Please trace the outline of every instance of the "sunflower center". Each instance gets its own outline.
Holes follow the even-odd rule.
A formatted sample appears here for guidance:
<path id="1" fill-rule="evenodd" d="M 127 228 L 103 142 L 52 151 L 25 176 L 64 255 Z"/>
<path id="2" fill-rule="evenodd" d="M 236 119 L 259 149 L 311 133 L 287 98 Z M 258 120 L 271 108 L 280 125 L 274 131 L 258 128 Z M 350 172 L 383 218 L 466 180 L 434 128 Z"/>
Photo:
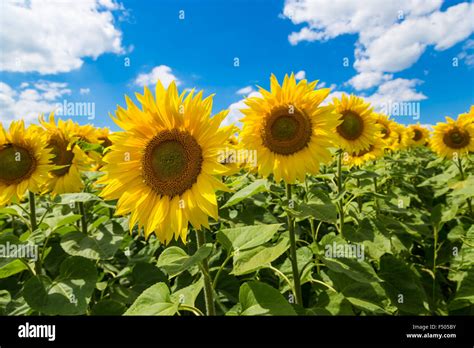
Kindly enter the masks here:
<path id="1" fill-rule="evenodd" d="M 456 127 L 448 132 L 444 135 L 443 140 L 446 145 L 451 148 L 457 149 L 462 148 L 466 146 L 470 143 L 470 137 L 467 131 L 462 130 Z"/>
<path id="2" fill-rule="evenodd" d="M 414 141 L 418 141 L 422 139 L 423 135 L 421 131 L 418 129 L 414 129 L 414 134 L 413 139 Z"/>
<path id="3" fill-rule="evenodd" d="M 68 173 L 73 160 L 74 156 L 72 149 L 68 149 L 68 143 L 61 139 L 51 139 L 49 143 L 49 148 L 51 148 L 51 152 L 54 156 L 52 159 L 53 164 L 57 166 L 64 166 L 64 167 L 57 169 L 52 170 L 51 173 L 57 177 L 61 177 Z"/>
<path id="4" fill-rule="evenodd" d="M 158 194 L 172 197 L 183 193 L 190 188 L 196 182 L 201 170 L 203 159 L 201 148 L 193 136 L 187 132 L 174 129 L 160 132 L 146 145 L 142 162 L 142 173 L 146 184 L 150 187 Z"/>
<path id="5" fill-rule="evenodd" d="M 261 133 L 263 144 L 274 153 L 285 155 L 291 155 L 301 150 L 308 145 L 312 134 L 312 127 L 310 119 L 301 111 L 293 107 L 281 107 L 271 111 L 264 121 Z"/>
<path id="6" fill-rule="evenodd" d="M 353 156 L 358 157 L 360 157 L 366 155 L 366 154 L 371 152 L 372 150 L 373 152 L 374 147 L 371 143 L 368 148 L 360 151 Z"/>
<path id="7" fill-rule="evenodd" d="M 36 167 L 36 160 L 27 149 L 13 144 L 8 144 L 0 148 L 0 182 L 9 185 L 16 184 L 28 178 L 32 174 Z"/>
<path id="8" fill-rule="evenodd" d="M 381 133 L 383 134 L 382 139 L 386 139 L 390 136 L 390 132 L 391 133 L 389 128 L 383 125 L 382 124 L 382 128 Z"/>
<path id="9" fill-rule="evenodd" d="M 355 113 L 349 111 L 345 113 L 341 116 L 343 121 L 337 128 L 338 133 L 344 138 L 348 140 L 355 140 L 359 138 L 363 134 L 364 126 L 364 122 L 361 116 Z"/>
<path id="10" fill-rule="evenodd" d="M 106 136 L 104 137 L 99 137 L 98 139 L 102 141 L 103 141 L 102 144 L 103 147 L 106 148 L 112 145 L 112 144 L 111 140 L 107 137 Z"/>

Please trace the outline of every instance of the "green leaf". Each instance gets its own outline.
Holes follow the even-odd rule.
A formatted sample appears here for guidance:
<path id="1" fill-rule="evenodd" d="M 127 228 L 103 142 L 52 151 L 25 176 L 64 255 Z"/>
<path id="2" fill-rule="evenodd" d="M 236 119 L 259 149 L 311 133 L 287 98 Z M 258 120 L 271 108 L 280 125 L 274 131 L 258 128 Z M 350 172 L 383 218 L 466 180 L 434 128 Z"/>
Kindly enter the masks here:
<path id="1" fill-rule="evenodd" d="M 461 280 L 459 281 L 455 297 L 449 304 L 450 310 L 454 310 L 473 305 L 474 303 L 474 268 L 472 268 L 468 271 L 463 273 Z"/>
<path id="2" fill-rule="evenodd" d="M 244 316 L 261 315 L 296 315 L 295 311 L 285 298 L 282 296 L 278 290 L 264 283 L 254 281 L 245 283 L 240 287 L 239 296 L 239 300 L 242 312 L 239 314 Z"/>
<path id="3" fill-rule="evenodd" d="M 322 257 L 322 261 L 327 267 L 333 271 L 338 273 L 342 273 L 355 280 L 360 282 L 364 282 L 368 283 L 380 280 L 371 265 L 364 261 L 358 261 L 357 259 L 340 257 L 336 258 Z"/>
<path id="4" fill-rule="evenodd" d="M 198 281 L 184 288 L 178 290 L 171 295 L 173 302 L 190 306 L 194 306 L 196 299 L 203 288 L 204 284 L 202 276 Z"/>
<path id="5" fill-rule="evenodd" d="M 249 185 L 240 190 L 230 197 L 230 198 L 222 208 L 225 208 L 236 204 L 243 200 L 261 192 L 264 192 L 266 189 L 267 180 L 265 179 L 260 179 L 255 181 Z"/>
<path id="6" fill-rule="evenodd" d="M 87 235 L 79 231 L 75 231 L 65 234 L 61 239 L 61 246 L 65 252 L 73 256 L 81 256 L 89 259 L 100 260 L 111 259 L 115 254 L 118 249 L 123 238 L 123 235 L 117 233 L 123 232 L 120 225 L 112 220 L 110 222 L 94 230 Z"/>
<path id="7" fill-rule="evenodd" d="M 40 313 L 50 315 L 78 315 L 86 313 L 91 296 L 94 290 L 97 277 L 97 273 L 96 268 L 93 262 L 81 257 L 69 257 L 62 262 L 60 269 L 59 276 L 54 280 L 42 275 L 38 275 L 31 278 L 25 283 L 24 290 L 24 297 L 29 306 Z"/>
<path id="8" fill-rule="evenodd" d="M 178 303 L 172 301 L 168 286 L 164 283 L 157 283 L 147 289 L 141 294 L 124 314 L 128 316 L 133 315 L 148 315 L 171 316 L 177 312 L 178 308 Z"/>
<path id="9" fill-rule="evenodd" d="M 273 245 L 264 245 L 236 253 L 234 253 L 233 266 L 232 274 L 237 275 L 241 275 L 253 272 L 268 265 L 275 260 L 289 248 L 290 243 L 288 233 L 286 233 L 281 235 L 278 241 Z"/>
<path id="10" fill-rule="evenodd" d="M 13 275 L 21 272 L 29 268 L 21 261 L 22 260 L 16 259 L 2 266 L 0 266 L 0 279 L 9 277 Z"/>
<path id="11" fill-rule="evenodd" d="M 313 260 L 313 253 L 310 247 L 305 246 L 297 249 L 298 269 L 301 275 L 300 280 L 301 286 L 307 282 L 311 279 L 312 266 Z M 293 276 L 291 260 L 287 257 L 279 268 L 280 271 L 293 283 Z M 283 292 L 290 290 L 290 288 L 287 282 L 283 280 L 281 276 L 277 274 L 279 276 L 282 283 L 280 290 Z"/>
<path id="12" fill-rule="evenodd" d="M 10 291 L 4 290 L 0 290 L 0 307 L 4 307 L 10 303 L 11 301 L 11 296 L 9 292 Z"/>
<path id="13" fill-rule="evenodd" d="M 382 285 L 386 290 L 394 305 L 404 312 L 412 314 L 424 314 L 428 313 L 428 302 L 427 297 L 419 278 L 415 272 L 407 265 L 403 261 L 398 259 L 391 255 L 386 254 L 380 259 L 380 269 L 379 276 L 385 281 Z"/>
<path id="14" fill-rule="evenodd" d="M 320 221 L 331 223 L 335 223 L 337 220 L 337 209 L 335 205 L 331 203 L 326 203 L 322 204 L 318 203 L 304 203 L 299 205 L 294 209 L 288 209 L 293 216 L 295 217 L 296 221 L 300 221 L 305 220 L 309 218 L 313 218 Z"/>
<path id="15" fill-rule="evenodd" d="M 161 254 L 156 265 L 166 271 L 171 278 L 190 268 L 196 265 L 210 255 L 213 248 L 212 244 L 206 244 L 196 251 L 194 255 L 190 256 L 182 249 L 178 247 L 174 246 L 166 248 Z"/>
<path id="16" fill-rule="evenodd" d="M 119 316 L 123 314 L 125 310 L 125 306 L 121 303 L 117 301 L 109 299 L 103 299 L 96 303 L 92 309 L 92 315 L 103 316 Z"/>
<path id="17" fill-rule="evenodd" d="M 273 224 L 269 225 L 261 225 L 247 226 L 229 229 L 223 229 L 217 233 L 217 239 L 228 251 L 237 250 L 241 251 L 261 245 L 270 240 L 278 230 L 282 224 Z"/>

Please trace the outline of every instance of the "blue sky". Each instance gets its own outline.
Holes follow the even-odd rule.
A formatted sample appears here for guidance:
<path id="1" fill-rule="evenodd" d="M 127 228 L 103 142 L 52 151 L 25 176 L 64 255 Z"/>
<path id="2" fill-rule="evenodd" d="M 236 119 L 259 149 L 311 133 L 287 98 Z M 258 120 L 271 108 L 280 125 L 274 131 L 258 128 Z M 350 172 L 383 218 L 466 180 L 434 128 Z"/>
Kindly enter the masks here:
<path id="1" fill-rule="evenodd" d="M 20 5 L 17 1 L 7 4 L 1 16 L 1 39 L 6 53 L 0 60 L 0 120 L 7 123 L 10 119 L 25 117 L 34 121 L 36 113 L 46 112 L 59 102 L 95 103 L 94 124 L 117 130 L 107 114 L 114 112 L 117 104 L 124 105 L 124 94 L 131 95 L 144 89 L 136 80 L 142 73 L 142 80 L 150 82 L 155 75 L 176 78 L 180 87 L 204 89 L 206 96 L 215 92 L 214 113 L 230 107 L 232 120 L 238 119 L 243 95 L 236 92 L 246 87 L 245 95 L 256 91 L 255 84 L 267 88 L 270 74 L 274 73 L 280 80 L 287 73 L 294 72 L 311 80 L 318 79 L 333 90 L 332 98 L 343 92 L 360 94 L 375 104 L 406 102 L 418 103 L 421 112 L 419 122 L 432 125 L 447 116 L 466 112 L 474 101 L 474 26 L 473 21 L 474 5 L 469 2 L 432 0 L 416 5 L 400 0 L 393 8 L 378 0 L 340 2 L 315 0 L 303 2 L 258 0 L 224 1 L 124 1 L 119 3 L 108 0 L 90 1 L 85 8 L 73 8 L 79 4 L 67 4 L 71 18 L 64 9 L 58 17 L 49 3 Z M 30 16 L 45 15 L 50 13 L 52 20 L 48 29 L 41 21 L 28 25 Z M 400 123 L 415 123 L 410 114 L 393 117 Z M 41 38 L 58 43 L 44 48 L 37 41 Z M 24 16 L 11 29 L 9 16 Z M 71 115 L 79 123 L 92 122 L 85 117 Z M 84 10 L 81 21 L 74 15 Z M 234 58 L 239 58 L 239 67 L 234 66 Z M 153 69 L 161 66 L 156 75 L 151 74 Z M 24 38 L 29 36 L 31 43 L 25 45 Z M 12 64 L 13 59 L 20 59 L 21 64 Z M 65 29 L 61 21 L 67 22 L 69 27 Z M 131 65 L 124 66 L 128 58 Z M 358 81 L 350 80 L 359 75 Z"/>

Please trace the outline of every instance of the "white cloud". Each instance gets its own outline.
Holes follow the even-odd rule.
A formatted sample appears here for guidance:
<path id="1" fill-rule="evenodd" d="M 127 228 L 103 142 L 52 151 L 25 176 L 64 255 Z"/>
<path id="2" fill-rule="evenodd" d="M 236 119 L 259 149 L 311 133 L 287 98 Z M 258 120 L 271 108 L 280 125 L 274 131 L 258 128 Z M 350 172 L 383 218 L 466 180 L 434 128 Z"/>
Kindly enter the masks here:
<path id="1" fill-rule="evenodd" d="M 419 80 L 394 79 L 393 73 L 403 71 L 417 62 L 428 46 L 432 46 L 439 51 L 445 50 L 466 39 L 474 32 L 474 3 L 465 2 L 448 7 L 445 11 L 440 11 L 443 0 L 398 0 L 394 1 L 374 0 L 359 1 L 347 0 L 286 0 L 283 14 L 295 24 L 305 26 L 297 32 L 291 33 L 288 37 L 290 44 L 295 45 L 302 41 L 326 41 L 345 34 L 358 35 L 354 50 L 355 60 L 354 66 L 358 74 L 346 82 L 359 91 L 379 86 L 379 90 L 373 96 L 374 100 L 387 99 L 392 92 L 391 98 L 398 98 L 417 100 L 427 97 L 414 89 Z M 459 56 L 468 63 L 474 61 L 474 56 L 464 51 Z M 398 91 L 390 86 L 397 86 L 403 89 Z"/>
<path id="2" fill-rule="evenodd" d="M 164 65 L 160 65 L 153 68 L 149 73 L 145 73 L 139 74 L 135 80 L 135 84 L 139 86 L 152 86 L 156 84 L 159 79 L 165 88 L 173 81 L 175 81 L 176 85 L 180 85 L 181 83 L 176 76 L 172 73 L 172 69 L 168 66 Z"/>
<path id="3" fill-rule="evenodd" d="M 408 18 L 404 21 L 391 27 L 372 41 L 363 43 L 365 47 L 356 56 L 355 68 L 359 71 L 371 71 L 398 72 L 406 69 L 415 64 L 429 45 L 433 45 L 435 50 L 441 51 L 447 49 L 469 37 L 474 31 L 474 4 L 463 3 L 450 7 L 444 12 L 437 11 L 425 17 Z"/>
<path id="4" fill-rule="evenodd" d="M 86 95 L 90 93 L 90 88 L 80 88 L 79 92 L 80 92 L 81 95 Z"/>
<path id="5" fill-rule="evenodd" d="M 240 89 L 236 92 L 236 94 L 243 95 L 247 95 L 254 91 L 253 87 L 251 86 L 248 86 L 244 87 Z"/>
<path id="6" fill-rule="evenodd" d="M 0 82 L 0 121 L 7 124 L 13 120 L 24 119 L 26 123 L 37 121 L 38 116 L 42 113 L 48 114 L 56 109 L 58 103 L 62 102 L 58 98 L 71 94 L 71 90 L 68 88 L 66 83 L 62 83 L 46 81 L 41 80 L 31 85 L 22 83 L 17 91 L 4 82 Z"/>
<path id="7" fill-rule="evenodd" d="M 365 100 L 373 104 L 376 110 L 380 110 L 390 104 L 411 101 L 420 101 L 428 98 L 422 93 L 416 91 L 416 86 L 422 83 L 422 81 L 415 79 L 408 80 L 410 79 L 396 78 L 398 79 L 391 80 L 384 82 L 380 85 L 375 93 L 370 96 L 365 98 Z"/>
<path id="8" fill-rule="evenodd" d="M 306 72 L 303 70 L 299 71 L 295 74 L 295 79 L 297 80 L 301 80 L 306 78 Z"/>
<path id="9" fill-rule="evenodd" d="M 465 64 L 469 66 L 473 66 L 474 64 L 474 40 L 467 40 L 463 47 L 463 48 L 462 52 L 458 55 L 459 59 L 462 59 L 465 63 Z"/>
<path id="10" fill-rule="evenodd" d="M 244 99 L 242 99 L 232 104 L 227 108 L 229 109 L 229 113 L 222 123 L 223 126 L 234 124 L 241 129 L 242 125 L 242 124 L 239 120 L 243 118 L 244 115 L 240 112 L 240 109 L 245 109 L 249 107 L 244 103 Z M 258 91 L 253 91 L 248 95 L 249 99 L 251 97 L 262 97 L 261 93 L 257 92 Z"/>
<path id="11" fill-rule="evenodd" d="M 83 63 L 83 58 L 88 57 L 95 59 L 102 54 L 109 52 L 119 54 L 124 52 L 122 45 L 122 33 L 114 24 L 113 11 L 119 11 L 123 7 L 110 0 L 53 1 L 41 0 L 32 0 L 28 1 L 10 1 L 2 2 L 2 7 L 0 39 L 2 43 L 2 53 L 0 57 L 0 70 L 15 72 L 38 72 L 42 74 L 53 74 L 70 71 L 81 67 Z"/>
<path id="12" fill-rule="evenodd" d="M 378 85 L 383 81 L 389 80 L 393 78 L 393 74 L 384 74 L 380 72 L 361 72 L 350 79 L 347 83 L 353 86 L 357 90 L 362 90 L 371 88 Z"/>

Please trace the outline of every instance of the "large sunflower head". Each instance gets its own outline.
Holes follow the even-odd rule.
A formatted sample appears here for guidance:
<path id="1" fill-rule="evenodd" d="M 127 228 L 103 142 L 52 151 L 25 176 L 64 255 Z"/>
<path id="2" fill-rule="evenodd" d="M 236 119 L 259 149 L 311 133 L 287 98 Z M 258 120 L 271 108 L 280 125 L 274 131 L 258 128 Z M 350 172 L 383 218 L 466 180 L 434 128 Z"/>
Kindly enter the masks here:
<path id="1" fill-rule="evenodd" d="M 376 136 L 373 143 L 369 145 L 369 148 L 358 152 L 354 152 L 350 153 L 345 152 L 343 156 L 343 162 L 350 167 L 356 166 L 360 166 L 369 161 L 372 161 L 383 156 L 384 154 L 384 149 L 386 145 L 385 141 L 380 136 Z"/>
<path id="2" fill-rule="evenodd" d="M 433 135 L 430 142 L 431 147 L 439 156 L 451 158 L 454 156 L 458 156 L 465 153 L 474 151 L 474 123 L 468 123 L 463 120 L 458 120 L 456 121 L 449 117 L 446 117 L 446 123 L 440 122 L 434 127 Z"/>
<path id="3" fill-rule="evenodd" d="M 44 148 L 45 137 L 33 127 L 25 129 L 24 122 L 22 121 L 13 121 L 10 125 L 8 132 L 4 130 L 3 126 L 0 122 L 0 207 L 13 201 L 19 201 L 23 196 L 27 190 L 36 193 L 40 193 L 43 185 L 47 179 L 49 170 L 51 170 L 50 160 L 52 156 L 49 149 Z"/>
<path id="4" fill-rule="evenodd" d="M 394 121 L 390 120 L 389 117 L 383 114 L 376 114 L 376 122 L 379 126 L 382 140 L 384 141 L 387 147 L 389 147 L 397 141 L 398 134 L 396 133 L 395 129 L 396 125 Z"/>
<path id="5" fill-rule="evenodd" d="M 408 127 L 411 131 L 411 137 L 409 140 L 409 145 L 414 146 L 422 146 L 426 144 L 428 142 L 430 133 L 428 129 L 424 127 L 419 124 L 415 124 L 413 125 L 409 125 Z"/>
<path id="6" fill-rule="evenodd" d="M 314 174 L 318 172 L 320 163 L 330 161 L 331 157 L 328 149 L 331 145 L 334 131 L 340 122 L 334 113 L 332 106 L 319 106 L 329 93 L 330 89 L 315 89 L 317 81 L 309 83 L 304 79 L 297 83 L 293 74 L 285 77 L 282 86 L 278 82 L 276 78 L 272 73 L 270 80 L 270 91 L 260 88 L 261 97 L 253 97 L 246 99 L 245 103 L 250 108 L 241 110 L 244 115 L 242 131 L 240 135 L 241 145 L 245 149 L 256 152 L 258 160 L 257 168 L 259 173 L 265 177 L 272 174 L 277 182 L 282 179 L 288 183 L 294 183 L 297 179 L 302 181 L 307 173 Z"/>
<path id="7" fill-rule="evenodd" d="M 53 195 L 67 193 L 80 192 L 84 186 L 81 177 L 80 172 L 89 170 L 91 165 L 91 161 L 81 148 L 76 144 L 77 138 L 70 130 L 70 124 L 60 119 L 56 124 L 54 114 L 50 114 L 49 121 L 45 121 L 43 117 L 40 117 L 40 123 L 43 127 L 47 146 L 53 155 L 52 161 L 56 168 L 50 171 L 50 177 L 47 183 L 47 188 Z"/>
<path id="8" fill-rule="evenodd" d="M 228 112 L 223 112 L 211 117 L 212 96 L 202 99 L 202 92 L 197 93 L 179 94 L 174 82 L 166 89 L 158 81 L 155 96 L 146 87 L 143 95 L 137 94 L 137 98 L 142 107 L 138 107 L 126 96 L 127 109 L 118 107 L 114 121 L 124 132 L 115 132 L 110 136 L 113 144 L 104 157 L 106 173 L 98 182 L 105 185 L 101 194 L 105 199 L 118 199 L 116 214 L 130 214 L 130 231 L 136 225 L 143 229 L 146 238 L 154 233 L 162 242 L 167 243 L 180 237 L 185 243 L 189 221 L 194 228 L 208 227 L 208 216 L 218 220 L 218 212 L 215 190 L 227 188 L 219 181 L 219 176 L 227 173 L 228 169 L 219 162 L 219 153 L 232 131 L 232 127 L 218 128 Z"/>
<path id="9" fill-rule="evenodd" d="M 369 145 L 374 142 L 374 138 L 379 130 L 375 122 L 376 118 L 369 103 L 365 103 L 362 98 L 351 95 L 349 97 L 344 93 L 340 99 L 334 98 L 333 101 L 335 109 L 339 116 L 341 122 L 336 129 L 336 144 L 342 149 L 350 153 L 357 152 L 368 149 Z"/>

